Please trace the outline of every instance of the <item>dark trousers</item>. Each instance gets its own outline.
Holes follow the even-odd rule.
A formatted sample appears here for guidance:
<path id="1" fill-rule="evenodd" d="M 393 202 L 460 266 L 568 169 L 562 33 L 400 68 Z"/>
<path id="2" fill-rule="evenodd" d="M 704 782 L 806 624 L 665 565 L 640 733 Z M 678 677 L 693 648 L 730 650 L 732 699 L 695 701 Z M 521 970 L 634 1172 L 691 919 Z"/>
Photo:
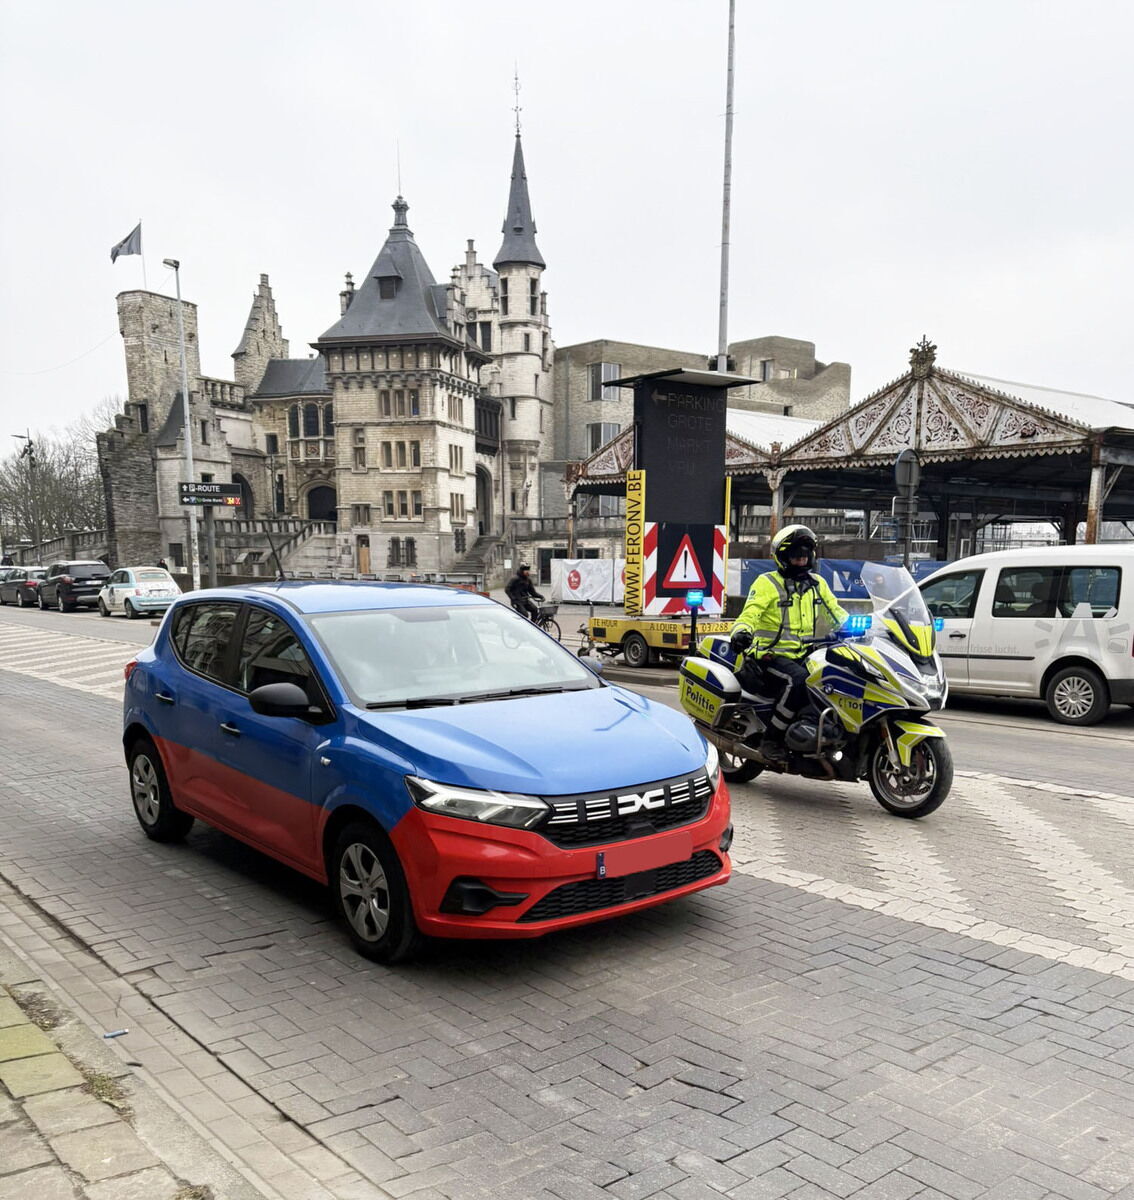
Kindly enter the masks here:
<path id="1" fill-rule="evenodd" d="M 538 617 L 540 609 L 536 601 L 530 597 L 521 597 L 512 601 L 512 607 L 522 615 L 530 619 L 534 620 Z"/>
<path id="2" fill-rule="evenodd" d="M 770 694 L 777 697 L 771 720 L 772 729 L 782 734 L 794 718 L 807 703 L 807 668 L 804 661 L 777 655 L 771 655 L 760 660 L 758 667 L 754 659 L 747 658 L 737 677 L 745 691 L 753 692 L 759 690 L 766 695 Z M 759 675 L 759 685 L 755 679 Z"/>

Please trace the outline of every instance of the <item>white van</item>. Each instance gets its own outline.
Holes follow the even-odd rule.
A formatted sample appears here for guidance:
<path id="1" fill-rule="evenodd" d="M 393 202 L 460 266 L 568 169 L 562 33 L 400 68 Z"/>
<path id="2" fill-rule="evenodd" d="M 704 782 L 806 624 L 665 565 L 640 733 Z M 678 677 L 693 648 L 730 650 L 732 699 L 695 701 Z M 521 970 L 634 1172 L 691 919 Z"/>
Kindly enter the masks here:
<path id="1" fill-rule="evenodd" d="M 966 693 L 1042 698 L 1055 721 L 1086 726 L 1100 721 L 1112 703 L 1134 704 L 1134 542 L 1049 547 L 994 552 L 962 559 L 938 570 L 919 584 L 931 613 L 944 620 L 938 643 L 951 691 Z"/>

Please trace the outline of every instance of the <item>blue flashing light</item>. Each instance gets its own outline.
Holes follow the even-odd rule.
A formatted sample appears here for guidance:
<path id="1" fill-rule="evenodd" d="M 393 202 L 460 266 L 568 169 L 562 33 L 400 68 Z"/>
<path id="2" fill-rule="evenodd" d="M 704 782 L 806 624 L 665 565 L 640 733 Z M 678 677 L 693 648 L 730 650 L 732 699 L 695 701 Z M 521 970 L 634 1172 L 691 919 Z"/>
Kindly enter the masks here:
<path id="1" fill-rule="evenodd" d="M 695 589 L 687 591 L 686 598 L 686 605 L 691 610 L 696 610 L 702 607 L 704 602 L 704 593 L 703 589 Z"/>
<path id="2" fill-rule="evenodd" d="M 934 618 L 933 625 L 935 631 L 940 632 L 944 630 L 944 618 L 938 617 Z"/>
<path id="3" fill-rule="evenodd" d="M 850 614 L 843 626 L 843 630 L 853 635 L 865 633 L 871 628 L 872 614 L 868 613 L 858 613 L 856 614 Z"/>

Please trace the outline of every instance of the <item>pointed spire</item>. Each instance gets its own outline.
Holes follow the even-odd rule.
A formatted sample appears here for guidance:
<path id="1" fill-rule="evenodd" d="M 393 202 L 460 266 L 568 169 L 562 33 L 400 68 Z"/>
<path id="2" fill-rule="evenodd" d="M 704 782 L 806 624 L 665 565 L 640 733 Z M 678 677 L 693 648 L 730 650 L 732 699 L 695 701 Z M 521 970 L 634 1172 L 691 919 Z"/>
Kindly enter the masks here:
<path id="1" fill-rule="evenodd" d="M 505 264 L 529 264 L 542 268 L 546 266 L 535 242 L 536 226 L 532 216 L 528 193 L 521 138 L 517 131 L 507 212 L 502 229 L 505 238 L 493 264 L 498 269 Z"/>

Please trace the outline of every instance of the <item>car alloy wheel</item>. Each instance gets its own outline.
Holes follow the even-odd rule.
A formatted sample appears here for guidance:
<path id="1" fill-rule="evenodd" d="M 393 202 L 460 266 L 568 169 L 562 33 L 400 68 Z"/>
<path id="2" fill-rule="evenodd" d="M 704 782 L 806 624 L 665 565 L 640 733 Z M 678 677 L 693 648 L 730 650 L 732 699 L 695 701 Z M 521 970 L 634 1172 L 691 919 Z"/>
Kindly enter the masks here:
<path id="1" fill-rule="evenodd" d="M 174 806 L 165 773 L 155 747 L 148 738 L 142 737 L 136 741 L 130 751 L 129 764 L 131 795 L 136 816 L 147 837 L 157 842 L 173 842 L 183 840 L 194 823 L 194 818 Z"/>
<path id="2" fill-rule="evenodd" d="M 27 602 L 22 591 L 17 590 L 16 597 L 16 603 L 18 608 L 22 608 L 27 606 Z"/>
<path id="3" fill-rule="evenodd" d="M 57 608 L 60 613 L 67 611 L 62 593 L 57 591 Z"/>
<path id="4" fill-rule="evenodd" d="M 101 617 L 108 618 L 111 614 L 101 596 L 98 600 L 98 609 Z"/>
<path id="5" fill-rule="evenodd" d="M 384 963 L 406 961 L 419 947 L 423 939 L 415 923 L 407 882 L 396 852 L 383 831 L 373 822 L 350 823 L 339 833 L 328 863 L 328 875 L 337 909 L 345 920 L 347 930 L 356 949 L 367 958 Z"/>

